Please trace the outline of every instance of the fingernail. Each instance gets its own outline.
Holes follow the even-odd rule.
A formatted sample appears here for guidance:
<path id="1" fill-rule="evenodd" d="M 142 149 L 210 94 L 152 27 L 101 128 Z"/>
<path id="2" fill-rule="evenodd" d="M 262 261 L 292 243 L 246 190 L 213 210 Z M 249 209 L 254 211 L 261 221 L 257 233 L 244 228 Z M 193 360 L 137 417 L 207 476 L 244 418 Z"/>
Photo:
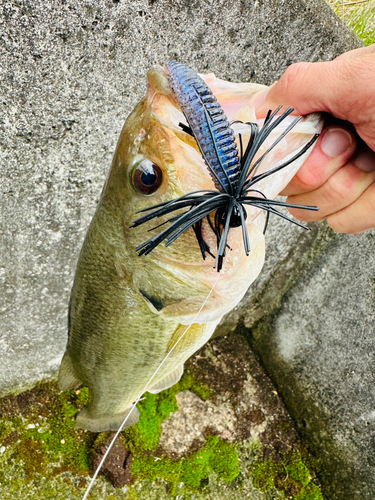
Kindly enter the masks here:
<path id="1" fill-rule="evenodd" d="M 254 95 L 251 100 L 251 104 L 254 106 L 255 110 L 259 109 L 265 104 L 266 98 L 268 94 L 270 89 L 266 89 Z"/>
<path id="2" fill-rule="evenodd" d="M 325 131 L 321 143 L 321 148 L 324 153 L 330 157 L 335 157 L 340 155 L 344 153 L 352 144 L 353 140 L 351 134 L 345 130 L 340 128 L 330 128 Z"/>
<path id="3" fill-rule="evenodd" d="M 375 170 L 375 152 L 369 149 L 365 149 L 360 151 L 354 156 L 352 160 L 359 169 L 365 172 L 371 172 Z"/>

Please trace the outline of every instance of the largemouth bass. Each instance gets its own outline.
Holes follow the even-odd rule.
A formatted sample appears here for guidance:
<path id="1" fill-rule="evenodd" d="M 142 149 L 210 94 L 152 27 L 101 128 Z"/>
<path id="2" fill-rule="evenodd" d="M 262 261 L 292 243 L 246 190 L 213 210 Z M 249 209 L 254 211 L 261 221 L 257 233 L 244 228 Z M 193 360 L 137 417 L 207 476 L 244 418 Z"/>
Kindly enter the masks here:
<path id="1" fill-rule="evenodd" d="M 259 200 L 251 203 L 242 195 L 244 205 L 229 213 L 213 210 L 191 226 L 181 223 L 172 244 L 165 247 L 158 236 L 166 224 L 176 224 L 183 211 L 179 204 L 172 216 L 163 212 L 172 200 L 191 200 L 192 192 L 217 193 L 226 201 L 231 179 L 237 182 L 242 163 L 236 152 L 245 147 L 254 137 L 255 112 L 250 102 L 252 95 L 266 87 L 258 84 L 225 82 L 211 74 L 197 78 L 201 89 L 199 100 L 208 102 L 202 112 L 207 118 L 216 149 L 221 139 L 216 133 L 212 103 L 228 127 L 227 119 L 240 122 L 233 125 L 231 144 L 225 151 L 233 160 L 217 174 L 215 165 L 210 169 L 205 146 L 207 137 L 188 115 L 189 103 L 183 100 L 185 88 L 178 85 L 182 65 L 167 63 L 165 67 L 156 67 L 149 71 L 146 97 L 137 105 L 126 121 L 117 145 L 110 172 L 80 254 L 70 301 L 68 343 L 59 374 L 59 386 L 64 390 L 83 384 L 89 387 L 90 403 L 77 415 L 76 426 L 95 432 L 118 429 L 135 401 L 160 363 L 175 344 L 175 348 L 155 377 L 147 391 L 156 393 L 175 384 L 182 375 L 184 362 L 209 339 L 223 316 L 236 306 L 261 270 L 265 256 L 264 229 L 266 200 L 272 200 L 286 186 L 308 155 L 310 140 L 321 130 L 322 122 L 320 115 L 306 117 L 277 142 L 276 138 L 284 132 L 293 119 L 285 118 L 278 127 L 272 127 L 257 151 L 252 163 L 267 153 L 256 168 L 257 182 L 250 183 L 252 194 Z M 142 213 L 149 213 L 150 206 L 163 211 L 157 224 L 164 224 L 161 229 L 155 226 L 154 215 L 142 219 Z M 215 287 L 200 313 L 197 321 L 192 324 L 183 339 L 176 344 L 181 335 L 193 321 L 215 283 Z M 127 419 L 127 426 L 139 420 L 136 408 Z M 299 150 L 302 155 L 278 171 L 277 167 L 293 159 Z M 189 209 L 200 210 L 195 199 Z M 222 253 L 218 267 L 216 253 Z"/>

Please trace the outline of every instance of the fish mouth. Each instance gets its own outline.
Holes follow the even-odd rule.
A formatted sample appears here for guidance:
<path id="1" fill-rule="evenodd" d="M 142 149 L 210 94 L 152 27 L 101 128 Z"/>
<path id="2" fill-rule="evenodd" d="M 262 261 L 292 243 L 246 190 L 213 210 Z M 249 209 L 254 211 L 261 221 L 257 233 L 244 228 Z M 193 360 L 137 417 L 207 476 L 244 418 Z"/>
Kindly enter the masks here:
<path id="1" fill-rule="evenodd" d="M 184 194 L 199 189 L 211 189 L 215 187 L 215 181 L 210 174 L 197 140 L 192 134 L 191 128 L 176 96 L 176 89 L 173 88 L 169 77 L 170 70 L 168 62 L 165 66 L 157 66 L 149 70 L 147 77 L 149 82 L 147 96 L 154 117 L 170 134 L 177 138 L 180 146 L 186 153 L 180 162 L 182 168 L 176 174 L 182 178 L 181 190 Z M 254 94 L 269 87 L 253 83 L 236 83 L 223 80 L 211 73 L 198 75 L 204 82 L 217 100 L 233 132 L 238 152 L 241 148 L 240 137 L 245 148 L 250 138 L 252 128 L 248 123 L 255 123 L 261 128 L 264 124 L 264 119 L 257 119 L 252 101 Z M 324 120 L 321 114 L 313 113 L 301 119 L 294 127 L 292 132 L 279 143 L 267 156 L 267 161 L 263 161 L 257 173 L 262 173 L 268 170 L 273 166 L 277 166 L 316 134 L 320 133 Z M 284 133 L 294 120 L 295 116 L 288 116 L 273 129 L 268 138 L 259 149 L 254 158 L 254 163 L 267 150 L 277 137 Z M 292 168 L 287 171 L 283 171 L 283 182 L 271 183 L 273 187 L 267 187 L 267 183 L 260 184 L 267 198 L 274 198 L 288 183 L 295 173 Z M 183 163 L 188 156 L 196 166 L 198 174 L 193 173 L 190 183 L 188 176 L 182 177 Z M 177 158 L 176 166 L 179 162 L 180 151 L 172 151 Z"/>
<path id="2" fill-rule="evenodd" d="M 172 156 L 178 159 L 175 163 L 183 194 L 199 191 L 223 190 L 227 193 L 228 183 L 235 178 L 239 170 L 238 134 L 232 129 L 221 105 L 214 94 L 201 77 L 185 66 L 171 61 L 163 67 L 156 67 L 149 71 L 148 76 L 149 84 L 147 98 L 151 105 L 155 119 L 168 131 L 172 150 L 177 138 L 179 150 L 172 151 Z M 211 74 L 206 77 L 222 97 L 226 112 L 233 118 L 240 109 L 247 120 L 255 120 L 255 112 L 249 102 L 253 93 L 264 87 L 244 84 L 235 84 L 221 80 Z M 201 97 L 213 117 L 216 139 L 209 144 L 209 131 L 203 130 L 199 123 L 196 125 L 196 103 L 190 103 L 191 92 L 196 90 L 190 85 L 180 85 L 180 71 L 188 73 L 188 79 L 196 79 L 196 86 L 201 88 Z M 215 258 L 208 245 L 203 244 L 204 238 L 208 238 L 214 246 L 218 237 L 212 237 L 212 230 L 215 217 L 208 216 L 198 226 L 194 226 L 195 233 L 199 229 L 201 242 L 205 248 L 208 255 Z M 231 228 L 241 226 L 241 220 L 236 206 L 231 217 Z M 220 171 L 217 158 L 213 158 L 213 149 L 221 149 L 220 163 L 225 163 L 228 169 Z M 245 136 L 251 132 L 251 127 L 244 125 L 240 131 Z M 188 158 L 194 163 L 194 168 L 184 168 Z M 225 217 L 225 211 L 220 210 L 221 218 Z M 243 217 L 247 219 L 247 211 L 243 210 Z M 182 259 L 172 259 L 177 263 Z M 212 162 L 216 163 L 215 167 L 211 167 Z M 202 261 L 195 264 L 201 265 Z"/>

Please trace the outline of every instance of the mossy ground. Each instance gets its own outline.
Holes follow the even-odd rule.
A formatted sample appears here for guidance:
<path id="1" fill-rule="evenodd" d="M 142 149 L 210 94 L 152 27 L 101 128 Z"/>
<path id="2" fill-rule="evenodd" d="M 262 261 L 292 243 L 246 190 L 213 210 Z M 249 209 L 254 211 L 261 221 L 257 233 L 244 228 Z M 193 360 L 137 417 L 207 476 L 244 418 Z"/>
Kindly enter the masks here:
<path id="1" fill-rule="evenodd" d="M 63 484 L 63 489 L 69 489 L 69 484 L 73 475 L 77 487 L 84 486 L 89 469 L 90 452 L 95 436 L 83 431 L 76 431 L 74 417 L 78 410 L 87 402 L 88 394 L 86 389 L 58 394 L 55 383 L 40 384 L 34 389 L 16 397 L 12 396 L 2 399 L 0 406 L 0 414 L 2 419 L 0 427 L 0 440 L 1 446 L 0 465 L 1 469 L 0 480 L 0 498 L 11 498 L 11 494 L 32 498 L 28 493 L 33 491 L 35 486 L 43 491 L 43 498 L 53 498 L 53 484 L 58 476 Z"/>
<path id="2" fill-rule="evenodd" d="M 123 433 L 123 442 L 132 455 L 132 484 L 123 488 L 115 488 L 103 478 L 99 478 L 89 498 L 105 500 L 157 498 L 211 498 L 213 488 L 225 498 L 238 498 L 242 487 L 254 489 L 254 498 L 271 498 L 268 494 L 277 495 L 273 498 L 292 498 L 296 500 L 321 500 L 319 491 L 311 481 L 312 474 L 307 468 L 306 462 L 294 459 L 281 466 L 281 462 L 262 461 L 262 444 L 254 441 L 249 448 L 249 442 L 232 444 L 215 436 L 208 436 L 205 444 L 202 448 L 179 459 L 161 455 L 157 448 L 163 420 L 178 409 L 175 395 L 180 391 L 191 390 L 204 399 L 211 397 L 209 387 L 198 382 L 187 372 L 180 382 L 170 389 L 156 395 L 147 394 L 140 404 L 140 422 Z M 97 434 L 75 429 L 74 414 L 88 402 L 87 388 L 59 393 L 54 382 L 48 382 L 18 396 L 9 396 L 0 401 L 0 498 L 6 500 L 16 498 L 33 499 L 82 499 L 87 483 L 94 452 L 101 440 L 108 437 L 108 433 Z M 288 480 L 282 483 L 287 474 Z"/>
<path id="3" fill-rule="evenodd" d="M 318 486 L 314 483 L 311 470 L 316 470 L 318 465 L 315 461 L 314 469 L 309 469 L 307 464 L 312 460 L 310 456 L 303 457 L 301 453 L 293 453 L 278 456 L 278 461 L 272 460 L 261 461 L 254 465 L 252 472 L 254 486 L 265 492 L 275 490 L 285 492 L 287 497 L 296 500 L 324 500 Z"/>
<path id="4" fill-rule="evenodd" d="M 138 404 L 140 412 L 140 419 L 137 425 L 125 431 L 124 433 L 129 444 L 133 449 L 152 450 L 156 449 L 161 433 L 161 423 L 168 418 L 171 413 L 177 411 L 178 408 L 175 396 L 178 393 L 186 390 L 190 390 L 196 393 L 203 400 L 209 399 L 210 391 L 207 385 L 197 383 L 189 373 L 185 373 L 181 380 L 172 387 L 158 394 L 145 393 L 145 399 Z"/>
<path id="5" fill-rule="evenodd" d="M 213 471 L 222 481 L 233 481 L 239 474 L 238 455 L 234 446 L 227 442 L 221 440 L 215 436 L 210 436 L 207 440 L 206 445 L 199 451 L 177 461 L 166 458 L 162 458 L 156 461 L 153 456 L 149 456 L 139 453 L 134 454 L 132 470 L 134 474 L 140 478 L 152 480 L 163 479 L 168 482 L 170 486 L 169 490 L 172 495 L 177 492 L 177 487 L 181 482 L 189 489 L 194 490 L 198 489 L 202 486 L 206 485 L 210 475 Z"/>

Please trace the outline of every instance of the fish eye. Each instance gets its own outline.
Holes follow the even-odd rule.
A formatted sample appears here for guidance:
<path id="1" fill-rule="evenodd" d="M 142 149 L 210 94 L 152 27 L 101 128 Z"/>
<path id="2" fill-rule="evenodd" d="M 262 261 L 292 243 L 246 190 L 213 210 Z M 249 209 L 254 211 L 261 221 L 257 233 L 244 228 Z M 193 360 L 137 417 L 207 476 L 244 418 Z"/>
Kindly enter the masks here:
<path id="1" fill-rule="evenodd" d="M 149 195 L 153 194 L 160 186 L 162 182 L 163 176 L 162 171 L 159 166 L 149 160 L 144 160 L 139 164 L 138 164 L 133 173 L 133 185 L 136 190 L 137 191 L 142 194 Z"/>

